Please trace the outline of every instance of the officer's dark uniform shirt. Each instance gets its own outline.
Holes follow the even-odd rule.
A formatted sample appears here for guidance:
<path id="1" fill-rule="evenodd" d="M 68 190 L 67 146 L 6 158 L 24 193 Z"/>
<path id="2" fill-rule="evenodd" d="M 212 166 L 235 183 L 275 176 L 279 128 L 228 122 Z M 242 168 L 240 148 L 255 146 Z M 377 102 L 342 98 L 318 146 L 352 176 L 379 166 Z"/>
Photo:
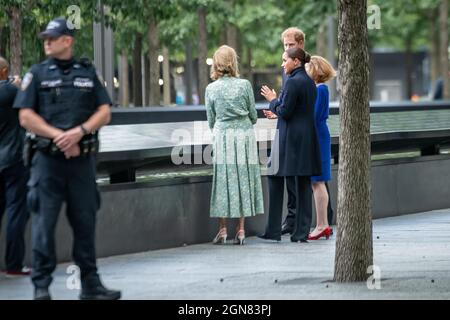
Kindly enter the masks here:
<path id="1" fill-rule="evenodd" d="M 59 129 L 66 130 L 73 128 L 87 121 L 97 110 L 100 105 L 106 104 L 111 105 L 112 103 L 105 88 L 99 79 L 93 65 L 85 60 L 76 61 L 75 59 L 65 61 L 51 58 L 41 63 L 33 66 L 25 76 L 22 82 L 22 87 L 18 94 L 14 103 L 14 108 L 31 108 L 38 114 L 49 124 Z"/>
<path id="2" fill-rule="evenodd" d="M 20 126 L 18 118 L 18 111 L 13 109 L 13 105 L 18 89 L 9 81 L 0 81 L 0 170 L 2 170 L 21 161 L 23 141 L 23 131 Z"/>

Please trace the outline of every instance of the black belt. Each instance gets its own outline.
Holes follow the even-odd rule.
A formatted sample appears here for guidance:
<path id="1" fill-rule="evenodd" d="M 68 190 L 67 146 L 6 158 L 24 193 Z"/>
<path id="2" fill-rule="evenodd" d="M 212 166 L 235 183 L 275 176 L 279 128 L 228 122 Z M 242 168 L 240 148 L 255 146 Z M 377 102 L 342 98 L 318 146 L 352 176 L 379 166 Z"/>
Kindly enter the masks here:
<path id="1" fill-rule="evenodd" d="M 37 136 L 31 139 L 35 149 L 50 155 L 55 156 L 63 156 L 64 154 L 54 142 L 50 139 L 42 137 Z M 81 139 L 79 143 L 80 151 L 80 156 L 85 156 L 97 153 L 99 145 L 99 142 L 97 134 L 89 134 L 91 135 L 86 135 Z"/>

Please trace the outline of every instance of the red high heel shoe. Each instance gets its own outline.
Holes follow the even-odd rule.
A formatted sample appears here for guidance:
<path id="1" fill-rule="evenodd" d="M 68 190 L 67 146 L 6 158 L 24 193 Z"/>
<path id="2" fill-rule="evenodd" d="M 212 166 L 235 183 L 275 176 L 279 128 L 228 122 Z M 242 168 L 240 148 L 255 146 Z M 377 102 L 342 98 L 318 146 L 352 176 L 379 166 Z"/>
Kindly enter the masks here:
<path id="1" fill-rule="evenodd" d="M 311 236 L 311 233 L 308 237 L 308 240 L 317 240 L 323 237 L 324 237 L 328 240 L 333 232 L 331 228 L 329 227 L 327 227 L 321 232 L 317 235 L 315 236 Z"/>

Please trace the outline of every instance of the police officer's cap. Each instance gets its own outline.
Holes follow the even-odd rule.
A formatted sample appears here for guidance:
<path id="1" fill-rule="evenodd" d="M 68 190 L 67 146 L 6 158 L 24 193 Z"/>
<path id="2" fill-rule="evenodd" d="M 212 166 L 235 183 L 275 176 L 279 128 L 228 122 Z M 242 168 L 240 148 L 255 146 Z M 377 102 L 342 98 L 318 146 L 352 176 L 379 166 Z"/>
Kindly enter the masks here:
<path id="1" fill-rule="evenodd" d="M 46 30 L 40 33 L 39 36 L 41 39 L 52 38 L 57 38 L 61 36 L 65 35 L 73 37 L 75 36 L 75 29 L 68 26 L 67 21 L 63 18 L 58 18 L 49 22 L 49 23 L 46 28 Z"/>

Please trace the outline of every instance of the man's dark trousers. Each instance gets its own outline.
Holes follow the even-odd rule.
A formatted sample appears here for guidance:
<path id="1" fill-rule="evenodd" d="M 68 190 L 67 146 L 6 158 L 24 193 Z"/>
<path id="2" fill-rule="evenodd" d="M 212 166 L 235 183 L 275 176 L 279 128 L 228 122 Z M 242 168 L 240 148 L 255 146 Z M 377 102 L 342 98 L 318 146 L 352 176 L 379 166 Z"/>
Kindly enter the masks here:
<path id="1" fill-rule="evenodd" d="M 292 230 L 294 229 L 295 219 L 296 205 L 295 190 L 295 179 L 292 177 L 286 177 L 286 186 L 288 197 L 288 201 L 287 205 L 288 209 L 288 213 L 283 223 L 283 229 Z M 331 200 L 328 183 L 325 184 L 329 198 L 327 209 L 327 214 L 328 222 L 331 226 L 333 224 L 334 212 L 331 205 Z"/>
<path id="2" fill-rule="evenodd" d="M 26 185 L 28 177 L 28 172 L 21 161 L 0 171 L 0 224 L 6 208 L 7 219 L 6 242 L 6 255 L 5 259 L 6 265 L 6 269 L 12 271 L 17 271 L 22 269 L 25 252 L 25 247 L 24 234 L 29 215 L 26 205 L 26 198 L 27 190 Z"/>
<path id="3" fill-rule="evenodd" d="M 312 220 L 312 193 L 310 177 L 297 176 L 299 177 L 287 177 L 294 181 L 295 188 L 296 192 L 295 196 L 296 202 L 296 210 L 294 228 L 293 232 L 291 235 L 291 240 L 295 241 L 306 240 L 309 234 Z M 265 232 L 265 236 L 273 239 L 277 239 L 281 237 L 281 223 L 283 206 L 284 190 L 284 185 L 285 177 L 269 176 L 268 180 L 269 184 L 269 193 L 270 197 L 269 206 L 269 216 Z"/>
<path id="4" fill-rule="evenodd" d="M 33 244 L 33 260 L 32 281 L 36 288 L 47 288 L 52 280 L 52 273 L 56 267 L 55 240 L 55 228 L 60 210 L 63 202 L 67 201 L 67 217 L 73 231 L 74 242 L 73 247 L 73 259 L 80 268 L 82 287 L 98 285 L 100 280 L 97 271 L 95 249 L 95 227 L 96 213 L 100 205 L 100 201 L 95 179 L 95 161 L 93 156 L 76 158 L 67 160 L 62 156 L 53 156 L 40 152 L 34 156 L 29 184 L 28 202 L 33 216 L 32 222 Z"/>
<path id="5" fill-rule="evenodd" d="M 288 213 L 283 223 L 283 226 L 288 229 L 294 229 L 295 222 L 296 206 L 296 190 L 295 177 L 285 177 L 286 181 L 286 185 L 288 200 L 287 205 L 288 211 Z"/>

